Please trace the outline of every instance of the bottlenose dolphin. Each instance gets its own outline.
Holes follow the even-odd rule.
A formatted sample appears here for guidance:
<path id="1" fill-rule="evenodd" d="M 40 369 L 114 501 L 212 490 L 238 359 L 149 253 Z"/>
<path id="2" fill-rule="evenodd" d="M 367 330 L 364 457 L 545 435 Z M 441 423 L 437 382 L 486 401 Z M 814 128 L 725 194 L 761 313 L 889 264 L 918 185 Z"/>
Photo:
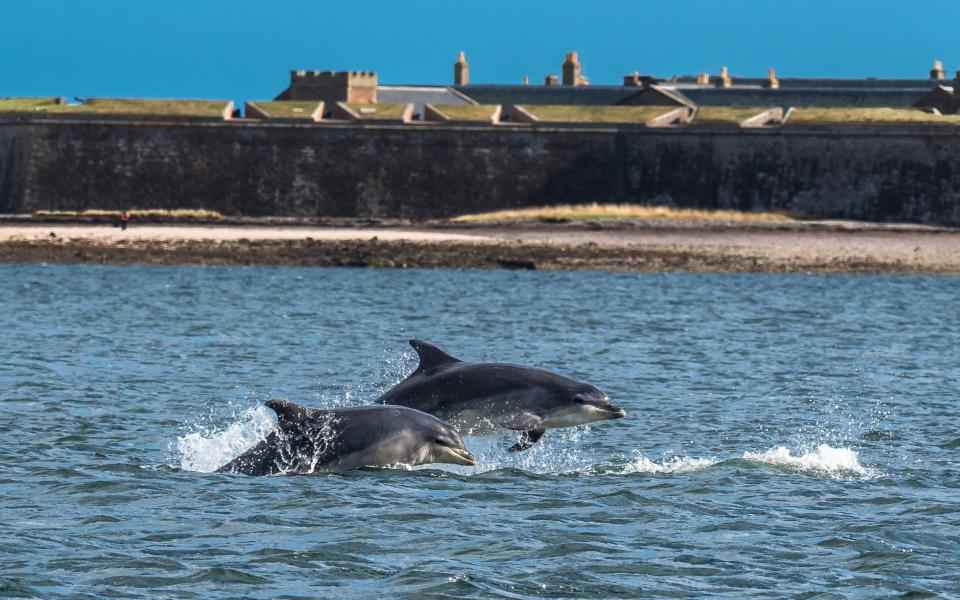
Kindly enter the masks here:
<path id="1" fill-rule="evenodd" d="M 364 466 L 379 467 L 403 464 L 449 463 L 461 465 L 475 465 L 477 459 L 465 448 L 458 432 L 438 418 L 410 408 L 397 406 L 361 406 L 330 410 L 311 409 L 283 400 L 270 400 L 265 404 L 276 412 L 278 425 L 263 441 L 216 471 L 254 475 L 301 474 L 340 472 Z"/>
<path id="2" fill-rule="evenodd" d="M 408 341 L 417 352 L 420 360 L 418 368 L 404 380 L 383 394 L 377 402 L 383 404 L 407 406 L 436 416 L 468 433 L 487 433 L 499 426 L 522 432 L 519 441 L 507 450 L 524 451 L 538 441 L 548 428 L 569 427 L 597 421 L 616 419 L 625 416 L 624 409 L 611 405 L 605 394 L 593 386 L 539 369 L 502 363 L 467 363 L 453 357 L 427 342 L 415 339 Z"/>

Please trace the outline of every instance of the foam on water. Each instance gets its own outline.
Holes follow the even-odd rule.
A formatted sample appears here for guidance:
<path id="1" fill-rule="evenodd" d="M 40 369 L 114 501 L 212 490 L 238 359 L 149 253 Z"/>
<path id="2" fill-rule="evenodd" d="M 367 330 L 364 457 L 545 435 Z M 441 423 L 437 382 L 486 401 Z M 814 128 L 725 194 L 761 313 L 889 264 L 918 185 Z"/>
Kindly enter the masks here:
<path id="1" fill-rule="evenodd" d="M 853 475 L 861 477 L 872 477 L 878 475 L 875 471 L 865 468 L 859 461 L 858 453 L 848 448 L 836 448 L 826 444 L 820 444 L 815 451 L 794 455 L 789 448 L 781 446 L 776 447 L 763 452 L 744 452 L 742 458 L 745 460 L 783 467 L 816 475 L 825 475 L 831 477 L 841 477 Z"/>
<path id="2" fill-rule="evenodd" d="M 550 430 L 542 440 L 526 451 L 514 453 L 508 452 L 507 448 L 517 441 L 517 436 L 514 432 L 500 431 L 493 434 L 481 436 L 464 436 L 465 445 L 476 457 L 478 461 L 477 465 L 469 467 L 446 464 L 428 464 L 415 467 L 419 469 L 437 469 L 464 475 L 471 475 L 506 469 L 516 469 L 535 474 L 563 474 L 581 472 L 590 468 L 591 462 L 585 455 L 580 443 L 582 438 L 590 434 L 590 426 L 582 426 Z"/>
<path id="3" fill-rule="evenodd" d="M 617 461 L 595 460 L 584 451 L 581 441 L 592 433 L 589 426 L 550 430 L 544 440 L 525 452 L 511 453 L 505 449 L 515 441 L 515 435 L 507 432 L 464 438 L 468 447 L 478 460 L 477 466 L 468 467 L 445 464 L 420 465 L 414 468 L 441 470 L 467 476 L 511 468 L 537 474 L 631 475 L 636 474 L 679 474 L 695 472 L 738 459 L 724 460 L 704 457 L 675 456 L 653 459 L 636 450 L 632 458 Z M 181 468 L 189 471 L 212 472 L 264 439 L 276 425 L 273 413 L 263 405 L 245 409 L 238 419 L 223 429 L 203 429 L 178 437 L 177 444 Z M 848 448 L 820 444 L 815 451 L 795 454 L 783 445 L 762 452 L 744 451 L 739 459 L 786 469 L 817 477 L 842 478 L 848 477 L 871 478 L 880 474 L 860 464 L 858 453 Z"/>
<path id="4" fill-rule="evenodd" d="M 655 461 L 648 458 L 637 452 L 635 459 L 622 467 L 620 473 L 624 474 L 641 473 L 651 473 L 655 474 L 666 473 L 685 473 L 711 467 L 719 462 L 715 459 L 695 457 L 670 457 Z"/>
<path id="5" fill-rule="evenodd" d="M 264 439 L 274 429 L 276 422 L 272 412 L 266 406 L 260 405 L 245 410 L 238 420 L 221 430 L 204 429 L 179 436 L 177 440 L 177 448 L 180 458 L 180 466 L 184 471 L 213 472 Z"/>

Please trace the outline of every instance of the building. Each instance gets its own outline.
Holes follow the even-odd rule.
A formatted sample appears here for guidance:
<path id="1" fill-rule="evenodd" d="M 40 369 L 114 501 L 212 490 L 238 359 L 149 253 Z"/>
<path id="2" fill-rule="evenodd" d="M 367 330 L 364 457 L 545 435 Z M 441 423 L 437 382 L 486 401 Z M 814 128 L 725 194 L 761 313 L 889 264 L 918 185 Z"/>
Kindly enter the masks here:
<path id="1" fill-rule="evenodd" d="M 277 100 L 321 100 L 331 105 L 338 101 L 359 102 L 413 103 L 416 115 L 422 115 L 424 104 L 498 104 L 505 107 L 505 117 L 509 118 L 509 107 L 515 105 L 653 105 L 698 107 L 704 106 L 755 107 L 766 106 L 787 107 L 886 107 L 895 108 L 935 106 L 951 109 L 955 85 L 944 81 L 942 62 L 935 61 L 928 77 L 912 79 L 862 79 L 777 77 L 772 67 L 765 77 L 743 77 L 732 75 L 726 66 L 721 67 L 716 75 L 701 73 L 662 79 L 636 72 L 625 75 L 621 85 L 590 85 L 575 51 L 568 52 L 561 64 L 562 80 L 549 74 L 542 85 L 514 84 L 471 84 L 465 53 L 460 51 L 454 64 L 452 85 L 380 84 L 374 72 L 292 71 L 290 85 L 277 96 Z"/>

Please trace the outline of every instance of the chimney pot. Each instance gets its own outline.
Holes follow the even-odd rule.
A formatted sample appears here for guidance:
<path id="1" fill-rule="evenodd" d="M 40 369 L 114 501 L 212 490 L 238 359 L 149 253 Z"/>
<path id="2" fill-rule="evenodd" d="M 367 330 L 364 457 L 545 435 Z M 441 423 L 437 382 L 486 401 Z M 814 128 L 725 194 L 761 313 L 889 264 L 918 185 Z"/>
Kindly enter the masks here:
<path id="1" fill-rule="evenodd" d="M 569 51 L 566 55 L 565 60 L 562 66 L 562 82 L 564 86 L 578 86 L 586 83 L 585 79 L 581 75 L 581 66 L 578 60 L 578 53 L 575 51 Z"/>
<path id="2" fill-rule="evenodd" d="M 718 87 L 728 88 L 732 86 L 732 80 L 729 76 L 727 66 L 723 65 L 720 70 L 716 84 L 717 88 Z"/>
<path id="3" fill-rule="evenodd" d="M 469 81 L 469 66 L 466 60 L 464 51 L 459 50 L 457 60 L 454 65 L 454 85 L 460 85 L 458 86 L 468 85 Z"/>
<path id="4" fill-rule="evenodd" d="M 943 69 L 942 62 L 938 59 L 933 61 L 932 67 L 929 73 L 931 80 L 941 80 L 945 79 L 945 70 Z"/>

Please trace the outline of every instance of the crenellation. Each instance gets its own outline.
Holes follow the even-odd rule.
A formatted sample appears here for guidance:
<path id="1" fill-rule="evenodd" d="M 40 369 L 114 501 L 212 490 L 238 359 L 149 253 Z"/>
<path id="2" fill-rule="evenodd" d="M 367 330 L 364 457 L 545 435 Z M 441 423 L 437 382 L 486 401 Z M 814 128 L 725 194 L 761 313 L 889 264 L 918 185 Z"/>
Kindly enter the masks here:
<path id="1" fill-rule="evenodd" d="M 290 85 L 274 99 L 279 100 L 317 100 L 327 102 L 332 104 L 338 102 L 376 102 L 377 74 L 373 71 L 342 71 L 296 70 L 291 72 Z"/>

